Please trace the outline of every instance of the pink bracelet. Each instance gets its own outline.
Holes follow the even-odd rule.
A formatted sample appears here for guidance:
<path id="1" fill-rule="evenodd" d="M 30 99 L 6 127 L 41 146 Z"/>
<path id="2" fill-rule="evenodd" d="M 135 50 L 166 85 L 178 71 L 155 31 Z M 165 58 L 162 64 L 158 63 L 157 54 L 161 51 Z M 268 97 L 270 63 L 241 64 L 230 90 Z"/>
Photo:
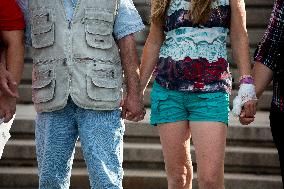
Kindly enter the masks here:
<path id="1" fill-rule="evenodd" d="M 250 75 L 244 75 L 240 77 L 240 84 L 253 84 L 254 82 L 254 80 L 252 76 Z"/>

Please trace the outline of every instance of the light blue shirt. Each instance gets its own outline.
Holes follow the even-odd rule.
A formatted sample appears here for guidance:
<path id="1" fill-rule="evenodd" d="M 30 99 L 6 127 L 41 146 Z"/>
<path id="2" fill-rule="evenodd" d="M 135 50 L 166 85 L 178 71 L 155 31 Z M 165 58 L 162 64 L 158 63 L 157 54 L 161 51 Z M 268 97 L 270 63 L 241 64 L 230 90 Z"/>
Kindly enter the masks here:
<path id="1" fill-rule="evenodd" d="M 114 30 L 114 38 L 118 40 L 130 34 L 138 32 L 144 29 L 144 25 L 140 16 L 134 5 L 132 0 L 121 0 L 117 16 L 115 21 Z M 66 10 L 67 18 L 70 22 L 72 20 L 75 7 L 76 7 L 78 0 L 64 0 L 64 5 Z"/>

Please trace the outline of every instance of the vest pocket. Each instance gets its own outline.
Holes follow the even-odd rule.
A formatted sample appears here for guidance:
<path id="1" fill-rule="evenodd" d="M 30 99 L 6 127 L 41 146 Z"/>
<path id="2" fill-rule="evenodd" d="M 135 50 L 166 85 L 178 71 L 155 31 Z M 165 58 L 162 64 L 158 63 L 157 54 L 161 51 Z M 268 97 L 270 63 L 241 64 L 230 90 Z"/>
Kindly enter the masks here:
<path id="1" fill-rule="evenodd" d="M 94 100 L 103 101 L 117 101 L 120 97 L 120 82 L 117 71 L 113 68 L 108 68 L 105 64 L 105 67 L 101 66 L 100 68 L 92 70 L 91 74 L 87 75 L 87 93 L 88 97 Z"/>
<path id="2" fill-rule="evenodd" d="M 51 15 L 49 10 L 41 8 L 42 9 L 38 9 L 31 12 L 31 32 L 32 46 L 35 48 L 42 48 L 50 46 L 54 44 L 54 40 L 55 32 L 54 22 L 51 21 Z"/>
<path id="3" fill-rule="evenodd" d="M 86 41 L 89 46 L 95 48 L 103 49 L 107 49 L 111 48 L 114 44 L 114 41 L 112 36 L 113 28 L 113 21 L 114 17 L 113 13 L 93 8 L 86 8 L 85 11 L 85 25 Z"/>
<path id="4" fill-rule="evenodd" d="M 33 68 L 33 81 L 32 86 L 33 92 L 32 99 L 34 103 L 42 103 L 47 102 L 53 99 L 54 98 L 55 90 L 55 77 L 54 68 L 52 65 L 48 65 L 42 64 L 44 65 L 39 65 L 35 64 Z"/>

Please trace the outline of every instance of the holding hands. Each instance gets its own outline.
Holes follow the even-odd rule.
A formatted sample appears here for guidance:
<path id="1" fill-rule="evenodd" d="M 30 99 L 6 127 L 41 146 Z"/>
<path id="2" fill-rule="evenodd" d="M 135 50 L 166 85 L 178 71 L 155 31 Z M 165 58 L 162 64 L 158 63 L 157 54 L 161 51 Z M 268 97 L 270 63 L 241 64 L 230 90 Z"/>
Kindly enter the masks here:
<path id="1" fill-rule="evenodd" d="M 256 107 L 257 99 L 256 95 L 255 88 L 252 76 L 248 75 L 246 75 L 241 77 L 240 82 L 240 87 L 238 93 L 238 94 L 233 101 L 233 107 L 232 111 L 234 116 L 238 116 L 240 121 L 242 125 L 247 125 L 254 121 L 254 116 L 256 113 Z"/>
<path id="2" fill-rule="evenodd" d="M 122 107 L 122 118 L 131 121 L 137 122 L 143 120 L 146 113 L 143 102 L 143 96 L 139 94 L 136 94 L 128 93 L 121 102 L 120 106 Z"/>
<path id="3" fill-rule="evenodd" d="M 7 71 L 3 64 L 4 63 L 0 63 L 0 90 L 2 94 L 10 97 L 18 98 L 19 96 L 17 88 L 17 83 L 13 77 L 10 72 Z"/>
<path id="4" fill-rule="evenodd" d="M 2 122 L 2 121 L 6 123 L 10 121 L 15 113 L 16 109 L 16 99 L 18 96 L 17 84 L 11 74 L 4 68 L 3 64 L 1 64 L 0 67 L 0 113 L 0 122 Z"/>

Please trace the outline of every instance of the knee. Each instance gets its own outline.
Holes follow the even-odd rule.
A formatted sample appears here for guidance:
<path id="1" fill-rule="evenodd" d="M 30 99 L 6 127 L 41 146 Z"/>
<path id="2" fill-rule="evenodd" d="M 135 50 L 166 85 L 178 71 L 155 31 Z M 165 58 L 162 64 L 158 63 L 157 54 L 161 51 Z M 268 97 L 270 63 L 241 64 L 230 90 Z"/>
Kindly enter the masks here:
<path id="1" fill-rule="evenodd" d="M 219 174 L 214 171 L 208 171 L 208 172 L 198 175 L 198 180 L 199 186 L 203 186 L 199 188 L 202 188 L 215 189 L 223 188 L 224 182 L 223 174 Z"/>
<path id="2" fill-rule="evenodd" d="M 193 176 L 193 173 L 192 166 L 190 165 L 187 166 L 185 165 L 181 166 L 171 167 L 166 168 L 167 175 L 168 177 L 168 182 L 171 184 L 169 185 L 178 186 L 178 188 L 182 188 L 188 185 L 191 181 Z"/>

